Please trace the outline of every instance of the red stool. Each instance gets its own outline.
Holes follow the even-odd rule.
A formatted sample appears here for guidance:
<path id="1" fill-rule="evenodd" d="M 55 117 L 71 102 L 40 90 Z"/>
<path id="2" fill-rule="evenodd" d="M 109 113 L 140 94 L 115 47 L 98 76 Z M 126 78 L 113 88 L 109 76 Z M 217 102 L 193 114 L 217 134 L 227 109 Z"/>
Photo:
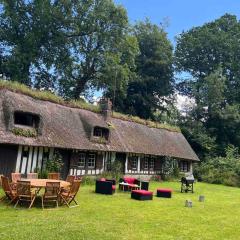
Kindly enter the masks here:
<path id="1" fill-rule="evenodd" d="M 133 199 L 140 200 L 152 200 L 153 196 L 153 192 L 148 191 L 144 190 L 132 190 L 131 194 L 131 198 Z"/>
<path id="2" fill-rule="evenodd" d="M 157 197 L 171 198 L 172 196 L 172 189 L 168 189 L 164 188 L 166 189 L 160 188 L 158 189 L 157 190 Z"/>

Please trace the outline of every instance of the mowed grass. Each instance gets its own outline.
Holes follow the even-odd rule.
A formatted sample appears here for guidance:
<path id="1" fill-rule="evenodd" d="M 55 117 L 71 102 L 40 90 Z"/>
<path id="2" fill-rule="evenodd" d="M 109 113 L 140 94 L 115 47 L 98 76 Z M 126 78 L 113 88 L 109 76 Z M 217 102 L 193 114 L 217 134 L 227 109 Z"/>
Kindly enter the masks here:
<path id="1" fill-rule="evenodd" d="M 112 196 L 103 195 L 94 193 L 94 186 L 82 186 L 78 195 L 79 207 L 69 209 L 65 207 L 49 210 L 42 210 L 38 207 L 34 207 L 30 210 L 22 208 L 18 210 L 8 207 L 4 203 L 0 203 L 0 239 L 39 239 L 112 239 L 166 239 L 183 240 L 198 239 L 240 239 L 240 189 L 218 185 L 213 185 L 202 183 L 195 183 L 195 193 L 179 193 L 180 183 L 174 182 L 165 182 L 163 183 L 151 182 L 150 187 L 154 191 L 159 187 L 171 187 L 174 191 L 172 199 L 159 198 L 154 197 L 153 201 L 139 201 L 130 199 L 130 193 L 118 192 Z M 193 200 L 193 208 L 187 208 L 183 206 L 187 198 Z M 200 194 L 206 197 L 204 204 L 197 201 Z"/>

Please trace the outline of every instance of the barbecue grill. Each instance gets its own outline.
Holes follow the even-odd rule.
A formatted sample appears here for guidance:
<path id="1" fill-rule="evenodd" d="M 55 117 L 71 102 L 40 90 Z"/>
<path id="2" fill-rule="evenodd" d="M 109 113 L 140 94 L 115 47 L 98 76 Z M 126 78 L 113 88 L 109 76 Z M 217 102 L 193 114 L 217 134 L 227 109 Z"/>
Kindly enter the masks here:
<path id="1" fill-rule="evenodd" d="M 182 177 L 181 180 L 181 192 L 192 192 L 193 194 L 193 186 L 195 179 L 194 181 L 194 176 L 192 175 L 188 175 L 190 176 Z"/>

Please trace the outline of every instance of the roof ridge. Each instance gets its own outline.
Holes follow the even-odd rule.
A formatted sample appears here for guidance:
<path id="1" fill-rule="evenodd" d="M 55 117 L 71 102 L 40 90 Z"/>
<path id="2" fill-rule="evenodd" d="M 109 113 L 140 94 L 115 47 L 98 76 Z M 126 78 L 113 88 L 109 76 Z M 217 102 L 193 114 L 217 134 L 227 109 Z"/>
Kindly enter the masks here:
<path id="1" fill-rule="evenodd" d="M 44 90 L 44 91 L 33 89 L 23 84 L 13 81 L 0 80 L 0 90 L 5 89 L 12 92 L 25 95 L 37 100 L 46 101 L 63 106 L 71 108 L 73 108 L 85 110 L 99 114 L 101 111 L 100 107 L 92 104 L 87 103 L 83 101 L 77 101 L 73 100 L 69 101 L 64 100 L 63 98 L 49 91 Z M 159 122 L 149 121 L 151 120 L 142 119 L 136 116 L 128 115 L 117 112 L 113 112 L 112 116 L 110 117 L 130 122 L 134 122 L 139 124 L 144 125 L 150 128 L 164 129 L 173 132 L 181 132 L 180 128 L 176 126 L 172 126 L 168 124 L 164 124 Z"/>

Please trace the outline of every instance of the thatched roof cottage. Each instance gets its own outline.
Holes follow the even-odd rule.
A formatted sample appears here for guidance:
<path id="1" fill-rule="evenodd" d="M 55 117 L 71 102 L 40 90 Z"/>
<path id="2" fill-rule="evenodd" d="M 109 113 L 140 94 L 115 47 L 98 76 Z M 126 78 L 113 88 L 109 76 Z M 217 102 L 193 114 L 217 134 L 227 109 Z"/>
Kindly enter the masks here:
<path id="1" fill-rule="evenodd" d="M 124 174 L 133 175 L 151 175 L 161 173 L 165 157 L 171 157 L 179 160 L 179 166 L 181 171 L 192 171 L 192 162 L 200 161 L 180 131 L 154 127 L 128 120 L 113 117 L 111 113 L 111 102 L 102 100 L 100 113 L 74 107 L 64 104 L 54 103 L 50 101 L 41 100 L 18 91 L 2 87 L 0 90 L 0 174 L 8 175 L 12 172 L 20 172 L 23 174 L 34 171 L 37 168 L 42 169 L 47 159 L 51 159 L 55 150 L 58 149 L 63 157 L 64 165 L 62 171 L 63 178 L 68 174 L 83 175 L 95 175 L 99 174 L 105 170 L 110 170 L 113 162 L 118 160 L 122 165 L 122 170 Z"/>

